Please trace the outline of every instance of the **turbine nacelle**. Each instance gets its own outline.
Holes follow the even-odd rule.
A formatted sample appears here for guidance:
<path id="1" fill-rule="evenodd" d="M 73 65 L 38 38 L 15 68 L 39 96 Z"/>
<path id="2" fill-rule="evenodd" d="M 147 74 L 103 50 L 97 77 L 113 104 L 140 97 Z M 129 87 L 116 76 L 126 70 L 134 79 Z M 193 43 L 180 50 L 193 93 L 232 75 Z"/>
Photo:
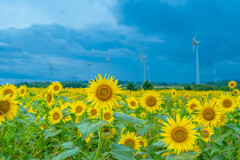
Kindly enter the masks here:
<path id="1" fill-rule="evenodd" d="M 110 60 L 107 56 L 106 61 L 108 64 L 110 61 Z"/>
<path id="2" fill-rule="evenodd" d="M 143 61 L 147 59 L 146 55 L 143 55 L 140 51 L 141 60 Z"/>
<path id="3" fill-rule="evenodd" d="M 192 43 L 193 45 L 197 45 L 200 44 L 200 41 L 195 41 L 197 40 L 192 39 Z"/>
<path id="4" fill-rule="evenodd" d="M 196 33 L 192 39 L 192 43 L 193 45 L 197 45 L 200 44 L 200 41 L 198 41 L 195 39 L 196 35 Z"/>
<path id="5" fill-rule="evenodd" d="M 90 66 L 91 64 L 91 63 L 87 61 L 87 65 Z"/>

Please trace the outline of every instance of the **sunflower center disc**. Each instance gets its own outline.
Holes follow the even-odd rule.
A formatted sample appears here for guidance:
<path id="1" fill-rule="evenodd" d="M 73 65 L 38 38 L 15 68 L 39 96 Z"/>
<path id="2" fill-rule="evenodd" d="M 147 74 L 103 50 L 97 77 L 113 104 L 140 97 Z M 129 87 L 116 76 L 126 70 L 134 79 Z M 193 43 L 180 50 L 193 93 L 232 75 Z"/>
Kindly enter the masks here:
<path id="1" fill-rule="evenodd" d="M 222 104 L 224 106 L 222 107 L 228 108 L 232 106 L 232 104 L 231 100 L 225 99 Z"/>
<path id="2" fill-rule="evenodd" d="M 96 115 L 97 113 L 98 112 L 94 109 L 92 109 L 91 112 L 92 115 Z"/>
<path id="3" fill-rule="evenodd" d="M 102 85 L 97 89 L 97 93 L 96 94 L 99 99 L 105 101 L 111 98 L 112 96 L 112 89 L 108 86 L 106 85 Z"/>
<path id="4" fill-rule="evenodd" d="M 203 112 L 203 114 L 202 114 L 204 118 L 205 119 L 209 121 L 213 120 L 215 117 L 215 111 L 214 110 L 210 108 L 206 108 Z"/>
<path id="5" fill-rule="evenodd" d="M 144 143 L 142 140 L 141 140 L 139 141 L 140 145 L 142 145 L 143 147 Z"/>
<path id="6" fill-rule="evenodd" d="M 53 114 L 53 119 L 56 120 L 58 120 L 60 118 L 60 114 L 56 112 Z"/>
<path id="7" fill-rule="evenodd" d="M 59 86 L 57 85 L 55 85 L 53 89 L 56 91 L 58 91 L 59 90 Z"/>
<path id="8" fill-rule="evenodd" d="M 6 95 L 11 94 L 10 98 L 13 94 L 13 91 L 11 89 L 7 89 L 5 90 L 4 91 L 4 95 Z"/>
<path id="9" fill-rule="evenodd" d="M 48 93 L 47 97 L 47 101 L 50 103 L 52 99 L 52 94 L 50 93 Z"/>
<path id="10" fill-rule="evenodd" d="M 76 109 L 77 114 L 78 113 L 82 112 L 82 110 L 83 110 L 81 106 L 77 106 Z"/>
<path id="11" fill-rule="evenodd" d="M 20 93 L 23 94 L 24 94 L 25 90 L 23 89 L 21 89 Z"/>
<path id="12" fill-rule="evenodd" d="M 0 115 L 6 114 L 8 112 L 10 108 L 10 103 L 7 101 L 0 101 Z"/>
<path id="13" fill-rule="evenodd" d="M 147 97 L 146 102 L 147 105 L 152 107 L 153 106 L 157 103 L 156 98 L 152 96 L 148 96 L 150 97 Z"/>
<path id="14" fill-rule="evenodd" d="M 171 136 L 174 141 L 179 142 L 183 142 L 187 137 L 187 132 L 185 128 L 181 127 L 177 127 L 173 129 L 171 133 Z"/>
<path id="15" fill-rule="evenodd" d="M 191 104 L 190 107 L 193 111 L 196 107 L 196 105 L 195 104 Z"/>
<path id="16" fill-rule="evenodd" d="M 109 129 L 108 128 L 104 128 L 103 132 L 104 130 L 104 134 L 105 133 L 109 132 Z"/>
<path id="17" fill-rule="evenodd" d="M 134 141 L 130 139 L 127 139 L 125 143 L 125 146 L 132 146 L 130 147 L 134 148 Z"/>
<path id="18" fill-rule="evenodd" d="M 111 114 L 109 113 L 105 113 L 104 115 L 104 119 L 109 120 L 111 118 Z"/>
<path id="19" fill-rule="evenodd" d="M 208 138 L 209 136 L 209 132 L 206 130 L 202 130 L 201 134 L 203 137 L 204 138 Z"/>
<path id="20" fill-rule="evenodd" d="M 130 102 L 131 106 L 136 106 L 136 102 L 134 101 L 132 101 Z"/>

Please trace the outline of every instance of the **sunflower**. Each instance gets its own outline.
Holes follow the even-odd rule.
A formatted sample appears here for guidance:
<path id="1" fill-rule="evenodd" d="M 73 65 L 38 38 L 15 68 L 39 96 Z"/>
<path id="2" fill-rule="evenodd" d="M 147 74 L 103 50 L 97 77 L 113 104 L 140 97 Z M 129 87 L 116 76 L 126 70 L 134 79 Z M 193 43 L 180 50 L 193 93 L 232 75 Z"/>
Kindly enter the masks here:
<path id="1" fill-rule="evenodd" d="M 238 85 L 237 84 L 235 81 L 230 81 L 228 84 L 229 88 L 233 89 L 234 88 Z"/>
<path id="2" fill-rule="evenodd" d="M 20 86 L 19 90 L 18 91 L 20 96 L 23 97 L 24 97 L 25 93 L 26 95 L 27 87 L 25 85 L 24 86 Z"/>
<path id="3" fill-rule="evenodd" d="M 52 83 L 49 87 L 53 92 L 57 94 L 58 93 L 62 90 L 62 84 L 59 82 L 52 82 Z"/>
<path id="4" fill-rule="evenodd" d="M 199 106 L 197 113 L 197 115 L 195 115 L 195 117 L 196 121 L 205 126 L 216 127 L 218 122 L 220 121 L 220 113 L 221 113 L 219 108 L 217 106 L 215 100 L 211 100 L 209 101 L 205 100 L 203 105 Z"/>
<path id="5" fill-rule="evenodd" d="M 135 99 L 137 98 L 131 97 L 126 100 L 129 108 L 132 109 L 136 110 L 138 107 L 138 101 Z"/>
<path id="6" fill-rule="evenodd" d="M 71 112 L 75 114 L 76 116 L 80 116 L 84 113 L 86 106 L 82 101 L 77 101 L 71 105 Z"/>
<path id="7" fill-rule="evenodd" d="M 156 112 L 154 111 L 158 110 L 159 105 L 161 104 L 161 99 L 160 101 L 159 95 L 157 91 L 149 91 L 147 92 L 146 92 L 140 100 L 140 102 L 144 109 L 145 108 L 147 111 L 152 112 Z"/>
<path id="8" fill-rule="evenodd" d="M 190 100 L 189 100 L 187 104 L 187 109 L 189 113 L 192 113 L 194 111 L 201 105 L 199 101 L 195 98 Z"/>
<path id="9" fill-rule="evenodd" d="M 80 123 L 80 117 L 76 117 L 75 122 L 76 123 Z"/>
<path id="10" fill-rule="evenodd" d="M 177 96 L 177 91 L 175 89 L 170 91 L 173 98 Z"/>
<path id="11" fill-rule="evenodd" d="M 148 144 L 147 145 L 147 141 L 144 137 L 140 137 L 139 142 L 139 143 L 142 147 L 146 148 Z"/>
<path id="12" fill-rule="evenodd" d="M 231 92 L 235 95 L 238 95 L 239 94 L 239 90 L 237 89 L 235 89 Z"/>
<path id="13" fill-rule="evenodd" d="M 91 133 L 86 139 L 85 137 L 85 142 L 88 143 L 90 142 L 91 138 L 92 136 L 93 138 L 93 133 Z M 81 134 L 79 128 L 78 131 L 78 136 L 81 137 Z"/>
<path id="14" fill-rule="evenodd" d="M 0 125 L 2 121 L 5 121 L 5 118 L 9 120 L 11 120 L 15 117 L 16 117 L 18 112 L 18 108 L 19 108 L 16 101 L 14 101 L 11 97 L 10 99 L 10 95 L 6 95 L 8 96 L 0 97 Z"/>
<path id="15" fill-rule="evenodd" d="M 60 121 L 62 118 L 62 113 L 60 109 L 56 107 L 55 109 L 54 107 L 54 109 L 50 111 L 50 116 L 48 118 L 51 124 L 61 123 L 60 122 Z"/>
<path id="16" fill-rule="evenodd" d="M 105 135 L 105 139 L 109 139 L 114 138 L 115 135 L 117 135 L 117 132 L 115 128 L 103 128 L 103 138 Z"/>
<path id="17" fill-rule="evenodd" d="M 48 127 L 46 126 L 48 125 L 44 124 L 42 125 L 41 125 L 40 129 L 43 130 Z"/>
<path id="18" fill-rule="evenodd" d="M 220 119 L 217 124 L 217 127 L 224 126 L 226 122 L 226 117 L 224 113 L 220 113 Z"/>
<path id="19" fill-rule="evenodd" d="M 89 114 L 90 118 L 95 119 L 93 118 L 99 117 L 99 113 L 100 115 L 99 110 L 97 107 L 92 107 L 88 109 L 88 113 L 89 111 L 88 116 Z"/>
<path id="20" fill-rule="evenodd" d="M 143 120 L 146 116 L 146 113 L 145 112 L 141 112 L 140 116 Z"/>
<path id="21" fill-rule="evenodd" d="M 200 136 L 205 142 L 210 142 L 210 138 L 213 133 L 214 135 L 214 132 L 212 128 L 208 127 L 205 127 L 201 129 Z"/>
<path id="22" fill-rule="evenodd" d="M 195 160 L 199 155 L 200 154 L 202 153 L 202 152 L 199 146 L 198 145 L 194 145 L 193 149 L 191 150 L 197 153 L 199 154 L 197 154 L 196 155 L 194 159 Z"/>
<path id="23" fill-rule="evenodd" d="M 140 145 L 139 140 L 140 142 L 139 137 L 136 136 L 134 132 L 129 133 L 129 132 L 126 134 L 122 134 L 121 137 L 120 142 L 119 140 L 118 144 L 122 144 L 128 147 L 129 146 L 137 150 L 140 150 Z"/>
<path id="24" fill-rule="evenodd" d="M 167 149 L 170 151 L 173 150 L 178 154 L 184 151 L 188 151 L 192 150 L 195 143 L 196 138 L 195 133 L 196 135 L 196 130 L 194 130 L 195 126 L 191 121 L 190 118 L 188 121 L 187 117 L 184 117 L 181 121 L 180 117 L 179 113 L 176 117 L 176 122 L 171 118 L 172 119 L 167 119 L 168 121 L 168 123 L 164 122 L 164 126 L 161 130 L 165 132 L 160 134 L 160 135 L 164 137 L 162 141 L 166 144 L 164 145 L 167 146 L 168 145 Z"/>
<path id="25" fill-rule="evenodd" d="M 65 116 L 63 119 L 62 117 L 62 121 L 66 123 L 67 122 L 71 120 L 72 120 L 72 119 L 71 115 L 69 115 Z"/>
<path id="26" fill-rule="evenodd" d="M 234 111 L 237 106 L 236 102 L 235 101 L 231 96 L 227 95 L 222 95 L 218 101 L 218 105 L 224 112 L 224 113 L 228 112 L 227 113 Z"/>
<path id="27" fill-rule="evenodd" d="M 0 88 L 0 95 L 3 96 L 10 95 L 9 98 L 14 99 L 16 98 L 16 93 L 17 89 L 15 85 L 11 84 L 10 85 L 8 84 L 4 85 L 3 84 Z"/>
<path id="28" fill-rule="evenodd" d="M 103 120 L 108 121 L 110 124 L 112 122 L 114 118 L 113 117 L 113 111 L 109 109 L 105 109 L 103 112 Z"/>
<path id="29" fill-rule="evenodd" d="M 98 80 L 96 76 L 96 81 L 92 80 L 90 82 L 89 88 L 87 89 L 88 91 L 88 95 L 87 99 L 88 101 L 92 101 L 92 104 L 98 106 L 96 107 L 105 108 L 111 108 L 115 105 L 113 104 L 117 104 L 117 99 L 118 101 L 119 97 L 118 95 L 122 93 L 121 92 L 120 86 L 117 85 L 118 81 L 119 80 L 115 80 L 114 82 L 114 78 L 109 75 L 107 78 L 105 74 L 104 80 L 100 74 L 98 74 Z"/>
<path id="30" fill-rule="evenodd" d="M 50 89 L 49 88 L 46 96 L 47 104 L 47 106 L 50 108 L 53 103 L 54 99 L 53 95 L 53 91 Z"/>

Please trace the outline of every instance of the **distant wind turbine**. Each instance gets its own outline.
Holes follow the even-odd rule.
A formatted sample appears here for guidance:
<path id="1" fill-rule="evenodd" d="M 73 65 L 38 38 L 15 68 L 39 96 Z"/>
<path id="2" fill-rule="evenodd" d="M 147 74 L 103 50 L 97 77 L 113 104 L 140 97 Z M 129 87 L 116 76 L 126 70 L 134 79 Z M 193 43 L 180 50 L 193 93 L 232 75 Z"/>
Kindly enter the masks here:
<path id="1" fill-rule="evenodd" d="M 199 66 L 198 51 L 198 46 L 200 43 L 200 41 L 198 41 L 195 39 L 196 35 L 195 34 L 194 38 L 192 38 L 193 52 L 194 54 L 194 49 L 196 46 L 196 84 L 200 84 L 199 70 Z"/>
<path id="2" fill-rule="evenodd" d="M 148 73 L 148 80 L 150 83 L 150 67 L 148 65 L 147 69 Z"/>
<path id="3" fill-rule="evenodd" d="M 53 66 L 49 63 L 48 63 L 50 71 L 51 79 L 52 81 L 53 79 L 53 70 L 54 70 Z"/>
<path id="4" fill-rule="evenodd" d="M 216 73 L 216 69 L 213 70 L 214 76 L 214 81 L 217 82 Z"/>
<path id="5" fill-rule="evenodd" d="M 90 75 L 90 66 L 91 64 L 87 59 L 86 63 L 87 61 L 88 73 L 88 80 L 90 81 L 91 76 Z"/>
<path id="6" fill-rule="evenodd" d="M 144 83 L 146 80 L 146 59 L 147 59 L 146 55 L 144 55 L 140 52 L 141 59 L 141 63 L 142 61 L 144 66 L 144 72 L 143 70 L 144 74 Z"/>
<path id="7" fill-rule="evenodd" d="M 108 58 L 108 54 L 106 58 L 107 70 L 108 74 L 110 74 L 110 59 Z"/>

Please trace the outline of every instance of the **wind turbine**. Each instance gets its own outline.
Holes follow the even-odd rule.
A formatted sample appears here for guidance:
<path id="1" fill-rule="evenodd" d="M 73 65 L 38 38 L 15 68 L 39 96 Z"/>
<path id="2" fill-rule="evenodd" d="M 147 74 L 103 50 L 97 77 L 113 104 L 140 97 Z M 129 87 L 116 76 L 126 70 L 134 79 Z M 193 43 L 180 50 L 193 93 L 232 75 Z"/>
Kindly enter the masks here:
<path id="1" fill-rule="evenodd" d="M 141 61 L 142 63 L 143 61 L 144 69 L 144 83 L 146 80 L 146 59 L 147 59 L 146 55 L 143 55 L 140 51 Z"/>
<path id="2" fill-rule="evenodd" d="M 196 46 L 196 84 L 200 84 L 199 70 L 199 66 L 198 51 L 198 46 L 200 43 L 200 41 L 198 41 L 195 39 L 196 35 L 192 38 L 193 52 L 194 54 L 194 49 Z"/>
<path id="3" fill-rule="evenodd" d="M 88 73 L 88 79 L 90 82 L 90 77 L 91 79 L 90 74 L 90 66 L 91 64 L 87 59 L 86 63 L 87 61 Z"/>
<path id="4" fill-rule="evenodd" d="M 147 69 L 148 73 L 148 80 L 150 83 L 150 67 L 148 65 Z"/>
<path id="5" fill-rule="evenodd" d="M 108 58 L 108 54 L 106 58 L 107 68 L 108 74 L 110 74 L 110 59 Z"/>
<path id="6" fill-rule="evenodd" d="M 54 70 L 53 66 L 49 63 L 48 63 L 50 71 L 51 79 L 52 81 L 53 79 L 53 70 Z"/>
<path id="7" fill-rule="evenodd" d="M 214 76 L 214 81 L 217 82 L 216 73 L 216 69 L 213 70 Z"/>

